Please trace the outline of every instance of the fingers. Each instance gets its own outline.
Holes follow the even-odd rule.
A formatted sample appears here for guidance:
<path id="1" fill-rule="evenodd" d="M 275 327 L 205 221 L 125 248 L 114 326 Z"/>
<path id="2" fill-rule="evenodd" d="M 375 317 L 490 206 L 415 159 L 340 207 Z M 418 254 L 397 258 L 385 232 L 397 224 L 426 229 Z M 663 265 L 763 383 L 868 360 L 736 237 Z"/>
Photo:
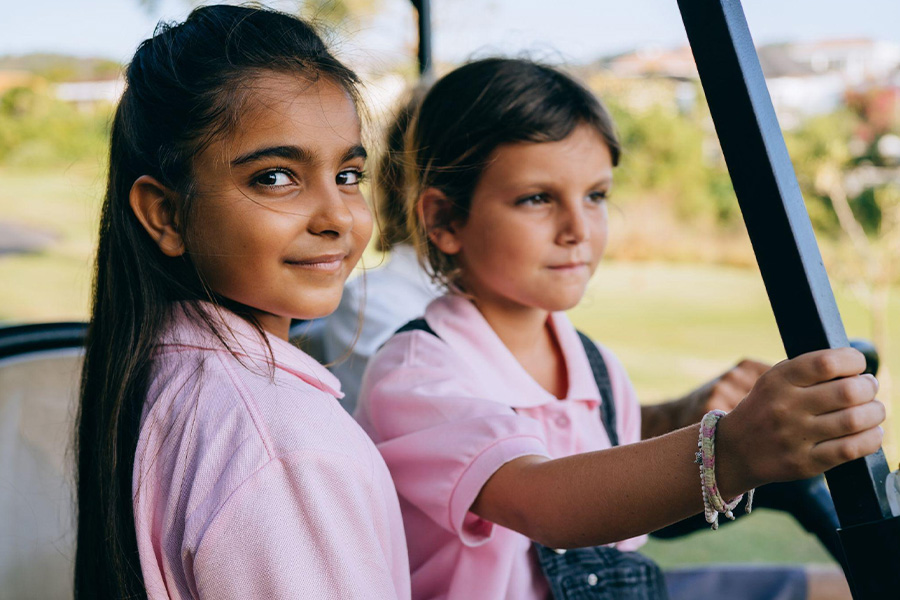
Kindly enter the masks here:
<path id="1" fill-rule="evenodd" d="M 772 365 L 750 359 L 743 359 L 736 365 L 735 369 L 751 375 L 757 378 L 770 369 Z"/>
<path id="2" fill-rule="evenodd" d="M 816 351 L 801 355 L 791 360 L 780 363 L 776 367 L 791 384 L 801 387 L 807 387 L 838 378 L 861 374 L 866 369 L 865 357 L 857 350 L 849 348 L 844 348 Z"/>
<path id="3" fill-rule="evenodd" d="M 767 364 L 752 360 L 744 359 L 722 375 L 711 386 L 705 410 L 719 409 L 729 411 L 739 404 L 742 400 L 751 390 L 760 376 L 771 367 Z"/>
<path id="4" fill-rule="evenodd" d="M 882 443 L 884 432 L 879 426 L 847 436 L 822 442 L 812 448 L 810 456 L 820 467 L 819 471 L 824 471 L 849 461 L 864 457 L 877 451 Z"/>
<path id="5" fill-rule="evenodd" d="M 884 421 L 886 414 L 884 405 L 877 400 L 821 415 L 815 419 L 814 424 L 817 440 L 831 440 L 851 435 L 875 428 Z"/>
<path id="6" fill-rule="evenodd" d="M 821 415 L 867 403 L 874 400 L 879 388 L 878 380 L 870 374 L 865 374 L 847 377 L 818 384 L 804 389 L 805 395 L 804 407 L 810 414 Z"/>

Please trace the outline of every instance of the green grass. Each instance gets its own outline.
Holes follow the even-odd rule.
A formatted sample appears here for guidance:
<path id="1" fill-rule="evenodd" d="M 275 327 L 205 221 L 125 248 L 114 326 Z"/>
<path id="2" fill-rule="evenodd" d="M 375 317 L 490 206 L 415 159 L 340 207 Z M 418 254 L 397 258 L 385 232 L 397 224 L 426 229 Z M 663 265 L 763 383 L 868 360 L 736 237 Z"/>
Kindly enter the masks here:
<path id="1" fill-rule="evenodd" d="M 37 254 L 0 257 L 0 315 L 0 321 L 39 321 L 85 319 L 88 312 L 91 263 L 103 186 L 102 175 L 96 165 L 75 165 L 55 170 L 0 169 L 0 219 L 24 224 L 52 232 L 58 237 L 55 244 Z"/>
<path id="2" fill-rule="evenodd" d="M 721 373 L 744 356 L 775 362 L 784 359 L 784 352 L 758 271 L 705 265 L 641 264 L 608 262 L 601 265 L 583 302 L 570 313 L 575 325 L 612 349 L 625 365 L 643 402 L 655 402 L 677 397 Z M 826 563 L 831 559 L 818 543 L 790 518 L 778 513 L 762 511 L 716 532 L 700 532 L 686 538 L 670 541 L 650 540 L 645 550 L 664 566 L 714 562 Z M 871 337 L 864 310 L 851 296 L 838 290 L 836 296 L 850 337 Z M 900 339 L 900 294 L 895 294 L 892 309 L 892 339 Z M 896 463 L 896 446 L 893 441 L 885 448 L 892 465 Z M 900 374 L 900 361 L 896 355 L 890 362 L 892 372 Z M 896 422 L 886 428 L 896 441 L 900 437 Z"/>
<path id="3" fill-rule="evenodd" d="M 643 401 L 652 402 L 677 397 L 724 371 L 744 355 L 774 362 L 785 357 L 759 274 L 756 270 L 700 265 L 607 262 L 602 264 L 583 303 L 570 313 L 577 326 L 615 351 L 627 368 Z M 0 168 L 0 219 L 28 224 L 57 233 L 57 243 L 38 255 L 0 257 L 0 321 L 42 321 L 87 318 L 91 260 L 103 183 L 102 169 L 96 165 L 74 165 L 64 169 L 26 171 Z M 788 517 L 763 511 L 715 533 L 705 532 L 678 541 L 650 541 L 647 552 L 665 566 L 713 561 L 815 563 L 828 562 L 828 555 Z M 849 295 L 838 290 L 838 301 L 849 335 L 872 338 L 863 308 Z M 893 294 L 891 339 L 900 340 L 900 294 Z M 894 355 L 889 362 L 892 372 L 900 374 L 900 356 Z M 896 445 L 886 447 L 892 465 L 897 463 Z M 887 428 L 894 441 L 900 438 L 896 423 Z"/>

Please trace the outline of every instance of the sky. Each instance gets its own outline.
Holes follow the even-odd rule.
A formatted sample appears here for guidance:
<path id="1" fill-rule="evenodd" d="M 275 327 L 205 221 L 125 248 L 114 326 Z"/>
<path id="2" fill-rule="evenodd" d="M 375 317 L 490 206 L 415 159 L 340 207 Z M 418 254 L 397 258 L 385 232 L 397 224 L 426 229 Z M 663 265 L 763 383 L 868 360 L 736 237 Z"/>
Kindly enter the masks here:
<path id="1" fill-rule="evenodd" d="M 440 61 L 457 61 L 484 54 L 527 52 L 537 58 L 575 63 L 589 61 L 599 56 L 647 46 L 676 47 L 687 43 L 675 0 L 433 0 L 435 58 Z M 158 0 L 156 9 L 148 11 L 136 0 L 0 0 L 0 55 L 39 52 L 58 52 L 83 56 L 97 56 L 127 62 L 137 45 L 151 34 L 158 20 L 180 20 L 191 10 L 189 0 Z M 900 43 L 900 0 L 743 0 L 743 6 L 756 44 L 813 39 L 866 37 Z M 389 63 L 410 55 L 415 49 L 414 13 L 408 0 L 381 0 L 381 14 L 353 31 L 340 31 L 337 52 L 353 64 L 353 57 Z M 272 0 L 269 4 L 287 8 L 292 0 Z"/>

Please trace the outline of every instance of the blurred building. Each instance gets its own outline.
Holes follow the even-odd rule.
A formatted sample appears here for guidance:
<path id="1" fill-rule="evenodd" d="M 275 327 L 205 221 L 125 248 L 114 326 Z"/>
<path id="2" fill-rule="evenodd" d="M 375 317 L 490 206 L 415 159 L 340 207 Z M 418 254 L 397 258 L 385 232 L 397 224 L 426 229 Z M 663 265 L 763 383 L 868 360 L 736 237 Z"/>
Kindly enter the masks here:
<path id="1" fill-rule="evenodd" d="M 866 39 L 851 39 L 775 44 L 761 46 L 758 51 L 761 66 L 766 77 L 770 94 L 782 126 L 789 128 L 797 125 L 804 117 L 830 112 L 842 104 L 848 91 L 872 88 L 900 88 L 900 44 Z M 697 80 L 696 67 L 690 50 L 687 46 L 674 49 L 646 48 L 604 59 L 598 64 L 615 77 L 630 79 L 665 79 L 678 82 Z M 691 101 L 690 87 L 675 86 L 677 103 Z M 638 99 L 638 106 L 649 99 L 645 97 Z"/>

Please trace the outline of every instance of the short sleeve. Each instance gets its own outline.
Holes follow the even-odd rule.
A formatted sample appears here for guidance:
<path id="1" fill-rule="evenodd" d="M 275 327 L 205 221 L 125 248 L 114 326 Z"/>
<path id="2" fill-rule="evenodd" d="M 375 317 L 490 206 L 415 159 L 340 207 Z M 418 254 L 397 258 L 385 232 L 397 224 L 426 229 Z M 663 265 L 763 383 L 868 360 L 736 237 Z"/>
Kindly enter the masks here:
<path id="1" fill-rule="evenodd" d="M 305 452 L 270 461 L 239 488 L 224 504 L 201 535 L 193 561 L 186 559 L 185 570 L 192 573 L 198 597 L 214 599 L 262 598 L 275 599 L 315 598 L 326 599 L 392 599 L 408 597 L 408 590 L 397 589 L 397 567 L 391 556 L 391 538 L 385 519 L 379 518 L 376 497 L 359 472 L 344 456 Z M 403 546 L 392 550 L 405 553 Z"/>
<path id="2" fill-rule="evenodd" d="M 539 423 L 530 417 L 517 414 L 509 405 L 479 396 L 471 377 L 467 377 L 465 367 L 449 352 L 443 342 L 431 334 L 417 331 L 395 336 L 374 358 L 364 381 L 358 418 L 376 442 L 391 472 L 399 496 L 443 528 L 459 536 L 463 543 L 470 546 L 480 545 L 491 538 L 494 526 L 469 511 L 487 480 L 504 464 L 516 458 L 529 455 L 549 456 Z"/>

